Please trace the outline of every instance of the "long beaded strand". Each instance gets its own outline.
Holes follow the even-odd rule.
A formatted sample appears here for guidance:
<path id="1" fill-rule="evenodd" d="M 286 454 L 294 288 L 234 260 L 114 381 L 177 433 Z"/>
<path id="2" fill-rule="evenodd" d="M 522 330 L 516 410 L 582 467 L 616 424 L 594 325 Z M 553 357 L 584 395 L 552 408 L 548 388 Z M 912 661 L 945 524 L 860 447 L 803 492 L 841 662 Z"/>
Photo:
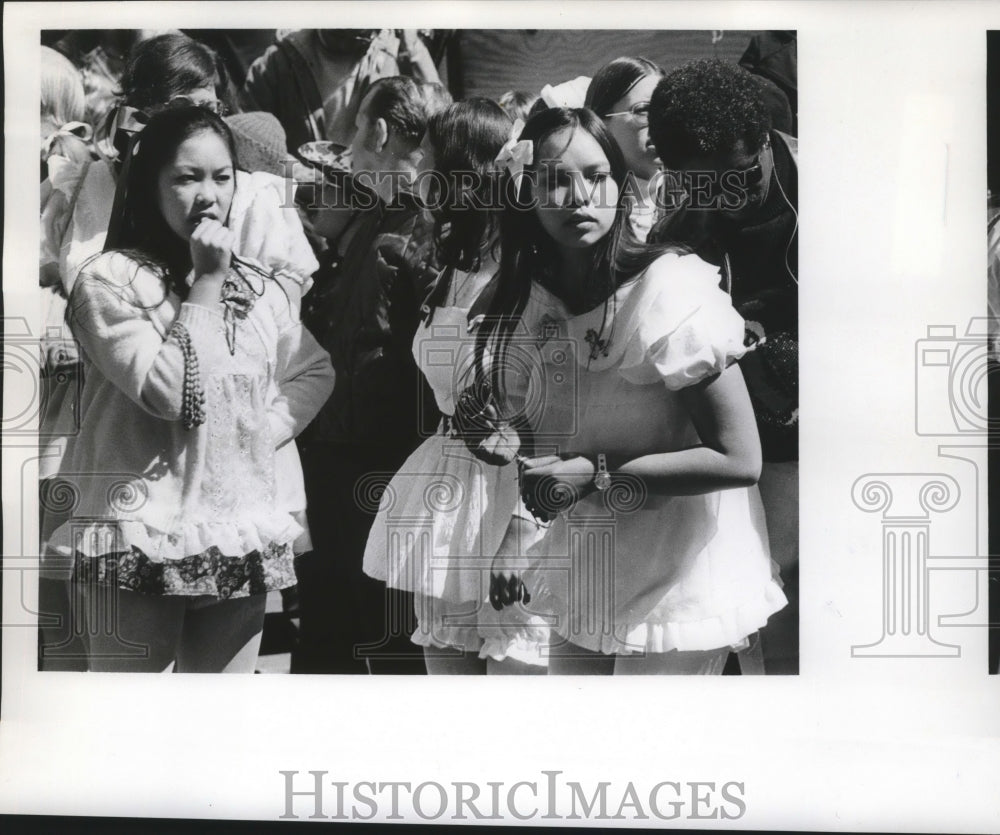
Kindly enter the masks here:
<path id="1" fill-rule="evenodd" d="M 181 349 L 184 361 L 184 375 L 182 395 L 182 423 L 186 431 L 205 423 L 205 394 L 200 378 L 200 372 L 197 355 L 192 344 L 190 333 L 182 322 L 174 322 L 168 336 L 175 340 Z"/>

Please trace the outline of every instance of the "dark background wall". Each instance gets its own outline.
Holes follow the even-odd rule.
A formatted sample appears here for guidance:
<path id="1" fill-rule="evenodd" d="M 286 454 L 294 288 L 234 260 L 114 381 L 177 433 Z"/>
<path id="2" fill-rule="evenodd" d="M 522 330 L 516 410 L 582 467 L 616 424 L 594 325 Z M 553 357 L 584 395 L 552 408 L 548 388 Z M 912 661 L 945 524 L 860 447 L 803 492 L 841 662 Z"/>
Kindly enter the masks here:
<path id="1" fill-rule="evenodd" d="M 506 91 L 514 89 L 537 93 L 546 83 L 556 84 L 581 75 L 590 75 L 608 61 L 621 56 L 642 56 L 660 64 L 668 71 L 690 60 L 714 57 L 736 63 L 756 32 L 745 30 L 691 30 L 675 31 L 639 30 L 458 30 L 449 45 L 448 80 L 454 96 L 480 95 L 495 99 Z"/>
<path id="2" fill-rule="evenodd" d="M 644 56 L 669 70 L 691 60 L 707 57 L 737 62 L 755 33 L 747 30 L 504 30 L 436 30 L 432 49 L 445 53 L 440 62 L 442 74 L 455 97 L 479 95 L 495 99 L 510 89 L 536 93 L 547 83 L 557 84 L 580 75 L 591 75 L 604 64 L 619 56 Z M 220 29 L 184 31 L 219 51 L 237 87 L 241 84 L 250 63 L 274 41 L 276 30 Z M 140 31 L 52 30 L 43 31 L 42 43 L 60 49 L 79 65 L 82 55 L 101 43 L 108 44 L 110 35 L 120 35 L 120 50 L 125 56 Z"/>

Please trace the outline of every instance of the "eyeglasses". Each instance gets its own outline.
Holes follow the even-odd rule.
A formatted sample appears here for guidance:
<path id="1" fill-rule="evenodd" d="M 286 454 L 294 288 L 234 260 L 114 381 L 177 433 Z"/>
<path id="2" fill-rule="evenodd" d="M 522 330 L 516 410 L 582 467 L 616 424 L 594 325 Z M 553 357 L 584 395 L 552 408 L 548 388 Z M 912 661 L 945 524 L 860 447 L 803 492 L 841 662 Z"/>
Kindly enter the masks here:
<path id="1" fill-rule="evenodd" d="M 608 118 L 616 116 L 631 116 L 640 122 L 648 123 L 648 116 L 650 105 L 649 101 L 636 103 L 626 110 L 622 111 L 607 113 L 604 118 Z"/>
<path id="2" fill-rule="evenodd" d="M 696 204 L 698 208 L 718 208 L 720 198 L 735 199 L 741 195 L 754 194 L 764 179 L 764 171 L 761 159 L 762 151 L 747 168 L 739 169 L 732 168 L 722 171 L 709 169 L 687 168 L 683 169 L 665 168 L 663 173 L 669 177 L 672 193 Z M 738 208 L 734 204 L 723 207 Z"/>
<path id="3" fill-rule="evenodd" d="M 759 153 L 752 165 L 744 169 L 732 169 L 729 173 L 738 177 L 738 182 L 748 188 L 755 187 L 760 184 L 763 178 L 763 169 Z"/>
<path id="4" fill-rule="evenodd" d="M 221 101 L 217 99 L 200 100 L 196 100 L 189 96 L 181 94 L 173 97 L 164 105 L 162 109 L 175 109 L 196 106 L 206 109 L 220 116 L 224 116 L 228 114 L 228 107 Z"/>

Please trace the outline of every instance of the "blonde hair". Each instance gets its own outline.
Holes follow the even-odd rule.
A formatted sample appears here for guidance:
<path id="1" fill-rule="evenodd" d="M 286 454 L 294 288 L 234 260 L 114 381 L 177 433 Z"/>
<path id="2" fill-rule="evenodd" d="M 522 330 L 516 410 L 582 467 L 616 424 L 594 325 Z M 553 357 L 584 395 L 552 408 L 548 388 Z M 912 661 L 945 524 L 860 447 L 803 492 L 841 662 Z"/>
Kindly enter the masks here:
<path id="1" fill-rule="evenodd" d="M 70 60 L 55 50 L 42 45 L 41 64 L 41 119 L 43 140 L 69 122 L 83 120 L 85 115 L 85 96 L 82 78 L 80 73 Z"/>

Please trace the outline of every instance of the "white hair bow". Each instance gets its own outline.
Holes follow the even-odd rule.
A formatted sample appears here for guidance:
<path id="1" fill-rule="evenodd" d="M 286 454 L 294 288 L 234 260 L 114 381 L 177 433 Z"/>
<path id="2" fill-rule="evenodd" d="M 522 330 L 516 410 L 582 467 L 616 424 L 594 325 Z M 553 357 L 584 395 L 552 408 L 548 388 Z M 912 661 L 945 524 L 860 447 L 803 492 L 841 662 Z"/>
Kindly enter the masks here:
<path id="1" fill-rule="evenodd" d="M 517 119 L 512 128 L 510 137 L 499 151 L 494 163 L 497 170 L 507 170 L 514 184 L 514 194 L 519 192 L 525 166 L 533 164 L 533 142 L 529 140 L 516 140 L 525 126 L 521 119 Z"/>
<path id="2" fill-rule="evenodd" d="M 60 127 L 43 140 L 42 145 L 42 154 L 47 157 L 51 152 L 52 146 L 59 138 L 64 137 L 72 136 L 84 142 L 89 142 L 92 138 L 93 134 L 93 130 L 91 126 L 82 122 L 76 121 L 70 121 Z"/>
<path id="3" fill-rule="evenodd" d="M 591 77 L 580 76 L 557 85 L 545 85 L 541 91 L 540 96 L 549 108 L 564 107 L 576 108 L 583 107 L 587 91 L 591 81 Z"/>

